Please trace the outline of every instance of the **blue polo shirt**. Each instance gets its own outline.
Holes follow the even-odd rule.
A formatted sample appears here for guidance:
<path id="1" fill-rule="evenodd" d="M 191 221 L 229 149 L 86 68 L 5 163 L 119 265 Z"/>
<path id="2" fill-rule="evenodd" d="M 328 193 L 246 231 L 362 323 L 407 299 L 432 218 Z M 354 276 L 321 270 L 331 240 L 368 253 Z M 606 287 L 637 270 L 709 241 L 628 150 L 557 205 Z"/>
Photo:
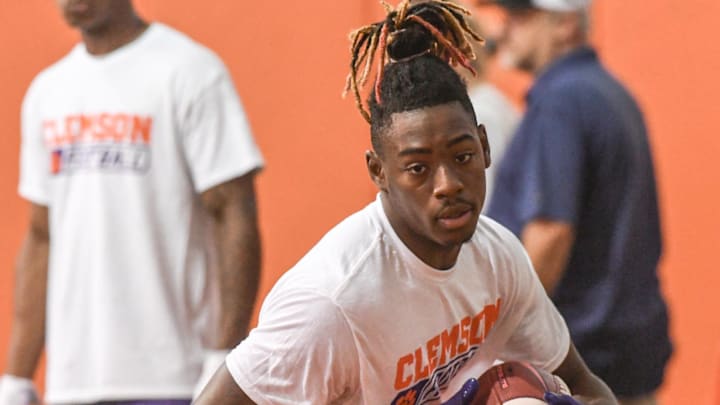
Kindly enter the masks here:
<path id="1" fill-rule="evenodd" d="M 664 367 L 672 351 L 668 333 L 667 307 L 661 295 L 656 271 L 661 252 L 661 233 L 653 165 L 642 113 L 629 92 L 601 66 L 594 49 L 582 47 L 557 60 L 537 78 L 527 97 L 527 111 L 499 167 L 495 191 L 490 200 L 487 213 L 519 236 L 527 222 L 540 218 L 569 223 L 574 226 L 576 237 L 565 273 L 551 298 L 568 323 L 574 343 L 589 366 L 620 396 L 634 396 L 651 392 L 661 385 Z"/>

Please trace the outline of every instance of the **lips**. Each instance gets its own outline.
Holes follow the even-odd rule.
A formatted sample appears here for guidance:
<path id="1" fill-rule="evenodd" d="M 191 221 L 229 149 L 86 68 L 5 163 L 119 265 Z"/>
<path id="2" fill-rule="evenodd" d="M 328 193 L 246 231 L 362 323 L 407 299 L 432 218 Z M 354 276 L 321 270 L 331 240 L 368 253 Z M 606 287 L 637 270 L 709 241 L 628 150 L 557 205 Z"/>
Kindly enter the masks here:
<path id="1" fill-rule="evenodd" d="M 447 207 L 441 211 L 437 218 L 440 225 L 447 229 L 457 229 L 466 226 L 473 218 L 473 208 L 469 205 L 462 204 L 453 206 Z"/>

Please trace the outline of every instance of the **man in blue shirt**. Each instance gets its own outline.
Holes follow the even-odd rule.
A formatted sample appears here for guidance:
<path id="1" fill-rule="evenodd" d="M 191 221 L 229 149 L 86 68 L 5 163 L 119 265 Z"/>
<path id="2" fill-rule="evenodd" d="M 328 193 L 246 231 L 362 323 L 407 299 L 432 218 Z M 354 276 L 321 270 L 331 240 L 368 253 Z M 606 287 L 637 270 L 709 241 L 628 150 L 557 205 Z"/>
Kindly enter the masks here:
<path id="1" fill-rule="evenodd" d="M 653 164 L 642 113 L 633 98 L 621 84 L 604 69 L 587 40 L 589 0 L 498 0 L 508 11 L 507 26 L 502 43 L 503 57 L 517 67 L 534 75 L 536 79 L 527 96 L 527 111 L 500 165 L 495 191 L 491 198 L 487 213 L 514 232 L 523 242 L 543 284 L 567 322 L 574 342 L 592 370 L 608 384 L 624 404 L 652 404 L 654 392 L 662 382 L 665 365 L 672 352 L 668 331 L 668 316 L 656 272 L 661 252 L 661 235 Z"/>

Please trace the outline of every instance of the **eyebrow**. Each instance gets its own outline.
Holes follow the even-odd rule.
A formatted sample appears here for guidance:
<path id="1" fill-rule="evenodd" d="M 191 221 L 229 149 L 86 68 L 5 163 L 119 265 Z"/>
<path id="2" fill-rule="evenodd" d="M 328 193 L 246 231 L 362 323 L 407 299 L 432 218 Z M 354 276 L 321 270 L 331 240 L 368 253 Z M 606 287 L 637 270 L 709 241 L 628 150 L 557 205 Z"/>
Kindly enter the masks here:
<path id="1" fill-rule="evenodd" d="M 399 157 L 416 154 L 432 154 L 432 150 L 430 148 L 416 147 L 413 147 L 402 150 L 398 154 Z M 472 141 L 475 138 L 469 134 L 463 134 L 447 142 L 446 147 L 450 147 L 468 140 Z"/>
<path id="2" fill-rule="evenodd" d="M 450 140 L 446 145 L 447 147 L 451 147 L 455 145 L 463 142 L 467 140 L 471 140 L 470 141 L 474 140 L 474 139 L 473 135 L 468 134 L 464 134 L 462 135 L 457 137 Z"/>
<path id="3" fill-rule="evenodd" d="M 398 153 L 398 156 L 403 156 L 417 154 L 430 154 L 433 152 L 428 148 L 417 147 L 415 148 L 408 148 L 403 150 Z"/>

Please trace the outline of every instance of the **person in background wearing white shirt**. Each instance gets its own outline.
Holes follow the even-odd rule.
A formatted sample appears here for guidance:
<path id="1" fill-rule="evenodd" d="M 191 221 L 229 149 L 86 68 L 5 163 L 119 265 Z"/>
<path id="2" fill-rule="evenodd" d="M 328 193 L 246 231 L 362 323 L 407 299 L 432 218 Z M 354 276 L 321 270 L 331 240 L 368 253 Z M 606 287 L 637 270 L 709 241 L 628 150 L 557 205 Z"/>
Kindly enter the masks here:
<path id="1" fill-rule="evenodd" d="M 46 402 L 50 404 L 189 404 L 193 394 L 219 365 L 227 352 L 246 336 L 259 283 L 260 249 L 253 178 L 264 165 L 227 68 L 216 54 L 166 25 L 142 21 L 129 0 L 57 0 L 67 23 L 81 33 L 82 43 L 35 78 L 23 102 L 19 193 L 31 203 L 29 232 L 20 252 L 16 275 L 14 315 L 7 364 L 0 383 L 0 405 L 26 405 L 40 402 L 32 381 L 43 346 L 47 352 Z"/>

